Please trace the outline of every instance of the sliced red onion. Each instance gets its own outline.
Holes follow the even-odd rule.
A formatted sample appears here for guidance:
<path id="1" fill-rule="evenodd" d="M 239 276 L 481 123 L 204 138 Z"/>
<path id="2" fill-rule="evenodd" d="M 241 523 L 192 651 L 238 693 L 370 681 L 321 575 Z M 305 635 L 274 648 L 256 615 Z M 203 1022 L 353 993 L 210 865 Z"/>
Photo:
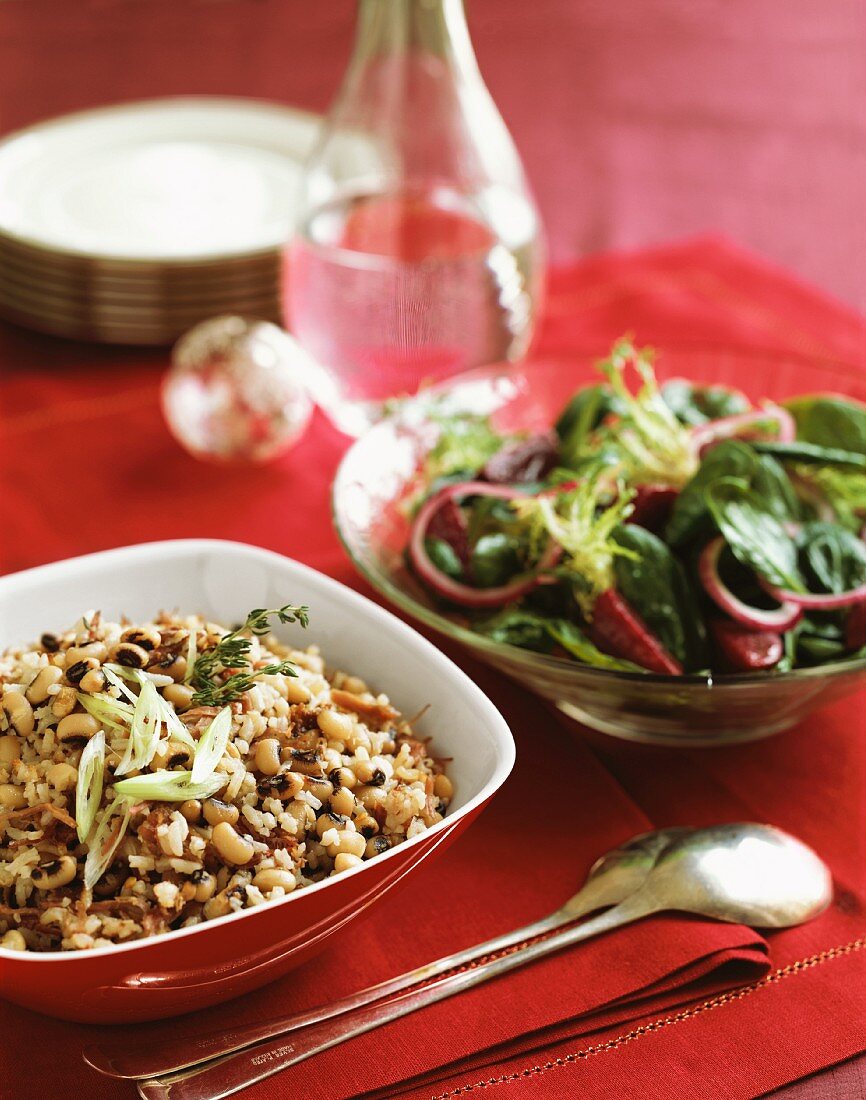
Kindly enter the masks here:
<path id="1" fill-rule="evenodd" d="M 739 599 L 722 580 L 718 566 L 720 555 L 726 544 L 723 536 L 718 536 L 706 545 L 700 556 L 698 569 L 701 582 L 705 590 L 716 605 L 738 623 L 756 632 L 771 631 L 779 634 L 790 629 L 802 618 L 803 610 L 795 603 L 784 600 L 779 608 L 768 610 L 754 607 Z"/>
<path id="2" fill-rule="evenodd" d="M 761 437 L 767 433 L 759 431 L 751 432 L 749 429 L 773 420 L 779 429 L 772 439 L 777 442 L 794 442 L 796 438 L 796 424 L 791 414 L 785 409 L 776 405 L 768 405 L 763 408 L 709 422 L 695 427 L 691 434 L 692 443 L 698 454 L 702 454 L 708 447 L 725 439 L 746 437 L 751 438 Z"/>
<path id="3" fill-rule="evenodd" d="M 463 606 L 480 608 L 500 606 L 520 598 L 542 581 L 542 574 L 554 567 L 561 555 L 561 547 L 551 540 L 534 569 L 529 573 L 516 577 L 506 584 L 492 588 L 481 589 L 456 581 L 440 571 L 430 559 L 426 551 L 425 542 L 431 521 L 439 509 L 449 501 L 457 501 L 469 496 L 486 496 L 509 500 L 525 498 L 528 494 L 507 486 L 481 482 L 465 482 L 447 486 L 428 500 L 420 510 L 412 528 L 409 545 L 410 559 L 419 576 L 438 594 L 449 601 Z"/>
<path id="4" fill-rule="evenodd" d="M 833 610 L 851 606 L 866 601 L 866 583 L 855 588 L 842 593 L 800 593 L 779 588 L 758 575 L 756 576 L 762 588 L 770 595 L 781 602 L 789 602 L 794 603 L 805 610 Z"/>

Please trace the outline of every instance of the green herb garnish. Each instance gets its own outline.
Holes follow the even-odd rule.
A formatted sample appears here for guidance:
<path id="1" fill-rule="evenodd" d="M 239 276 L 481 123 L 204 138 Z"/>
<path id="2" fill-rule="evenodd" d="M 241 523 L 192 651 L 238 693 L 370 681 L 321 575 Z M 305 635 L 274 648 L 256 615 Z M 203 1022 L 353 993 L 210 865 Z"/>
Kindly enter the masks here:
<path id="1" fill-rule="evenodd" d="M 194 687 L 193 705 L 222 706 L 236 699 L 254 685 L 255 681 L 263 676 L 280 674 L 291 676 L 298 675 L 290 661 L 270 664 L 260 669 L 252 669 L 249 657 L 253 636 L 265 636 L 270 630 L 270 618 L 275 617 L 282 623 L 299 623 L 304 629 L 309 625 L 308 608 L 304 606 L 285 605 L 278 609 L 256 609 L 250 612 L 242 625 L 222 637 L 214 647 L 197 655 L 188 681 Z M 227 677 L 221 679 L 221 674 L 228 669 L 237 670 Z"/>

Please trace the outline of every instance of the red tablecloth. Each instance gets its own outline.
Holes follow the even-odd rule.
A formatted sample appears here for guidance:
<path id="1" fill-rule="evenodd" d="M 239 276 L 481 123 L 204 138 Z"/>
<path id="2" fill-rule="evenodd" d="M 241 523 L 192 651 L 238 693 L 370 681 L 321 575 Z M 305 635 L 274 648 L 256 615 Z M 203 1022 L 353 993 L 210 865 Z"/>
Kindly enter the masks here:
<path id="1" fill-rule="evenodd" d="M 748 818 L 774 821 L 803 837 L 829 859 L 837 885 L 834 907 L 807 927 L 768 936 L 769 973 L 762 938 L 746 930 L 667 916 L 539 965 L 357 1040 L 251 1090 L 250 1097 L 307 1095 L 336 1100 L 374 1089 L 383 1095 L 437 1099 L 495 1089 L 506 1095 L 663 1098 L 752 1097 L 866 1049 L 866 889 L 864 852 L 862 698 L 824 710 L 798 731 L 766 742 L 725 750 L 676 752 L 631 746 L 594 736 L 572 742 L 550 714 L 495 674 L 472 667 L 480 683 L 506 712 L 519 744 L 516 775 L 463 841 L 355 929 L 325 957 L 270 988 L 209 1015 L 209 1023 L 314 1004 L 537 916 L 570 892 L 596 853 L 647 826 Z M 4 327 L 0 332 L 2 570 L 131 542 L 188 535 L 236 538 L 272 547 L 355 583 L 330 528 L 326 493 L 344 442 L 320 420 L 298 449 L 262 471 L 217 471 L 195 463 L 176 448 L 161 422 L 155 395 L 165 354 L 72 346 Z M 781 365 L 806 354 L 863 383 L 864 327 L 857 318 L 763 264 L 716 241 L 685 247 L 597 259 L 554 277 L 541 349 L 546 354 L 597 355 L 625 328 L 660 347 L 721 347 L 777 354 Z M 0 1012 L 4 1054 L 11 1055 L 0 1089 L 15 1100 L 79 1094 L 119 1098 L 131 1096 L 130 1087 L 101 1080 L 82 1067 L 77 1052 L 93 1032 L 4 1007 Z M 27 1072 L 13 1070 L 26 1048 Z"/>

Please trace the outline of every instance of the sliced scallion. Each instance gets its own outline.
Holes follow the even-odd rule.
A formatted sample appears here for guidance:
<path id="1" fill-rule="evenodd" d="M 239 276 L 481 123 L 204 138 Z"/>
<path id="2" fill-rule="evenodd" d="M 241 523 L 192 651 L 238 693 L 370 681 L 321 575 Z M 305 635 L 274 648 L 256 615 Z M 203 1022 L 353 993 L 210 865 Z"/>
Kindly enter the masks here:
<path id="1" fill-rule="evenodd" d="M 105 730 L 99 730 L 88 742 L 83 751 L 79 762 L 76 789 L 76 804 L 75 815 L 78 839 L 83 843 L 90 833 L 102 798 L 104 777 L 105 751 Z"/>
<path id="2" fill-rule="evenodd" d="M 210 775 L 207 779 L 197 783 L 192 782 L 192 773 L 188 771 L 174 771 L 163 770 L 122 780 L 114 784 L 115 792 L 124 798 L 176 802 L 182 802 L 189 799 L 210 797 L 223 787 L 229 778 L 222 773 Z"/>
<path id="3" fill-rule="evenodd" d="M 137 683 L 140 681 L 135 677 L 126 676 L 126 672 L 131 672 L 134 670 L 128 670 L 123 666 L 111 663 L 107 663 L 102 666 L 104 674 L 111 684 L 114 686 L 134 705 L 138 697 L 133 692 L 132 693 L 123 681 L 127 679 L 132 679 Z"/>
<path id="4" fill-rule="evenodd" d="M 200 738 L 195 751 L 192 773 L 192 783 L 200 782 L 213 774 L 226 749 L 231 731 L 232 715 L 229 707 L 224 707 L 214 718 Z"/>
<path id="5" fill-rule="evenodd" d="M 186 659 L 187 666 L 184 678 L 184 682 L 189 682 L 192 676 L 197 656 L 197 631 L 194 626 L 189 632 Z"/>
<path id="6" fill-rule="evenodd" d="M 197 743 L 187 728 L 178 716 L 172 705 L 160 695 L 159 701 L 163 718 L 170 738 L 180 741 L 189 748 L 195 750 Z"/>
<path id="7" fill-rule="evenodd" d="M 103 813 L 88 844 L 89 848 L 85 863 L 84 874 L 85 887 L 89 890 L 96 884 L 111 864 L 118 846 L 126 831 L 129 822 L 131 811 L 129 801 L 118 795 Z"/>
<path id="8" fill-rule="evenodd" d="M 133 717 L 133 706 L 102 693 L 93 694 L 77 693 L 77 699 L 89 714 L 96 718 L 102 724 L 126 733 Z"/>
<path id="9" fill-rule="evenodd" d="M 145 682 L 137 699 L 132 715 L 129 740 L 123 757 L 115 770 L 115 775 L 123 775 L 146 766 L 154 756 L 159 739 L 162 717 L 162 709 L 160 705 L 158 692 L 152 683 Z"/>

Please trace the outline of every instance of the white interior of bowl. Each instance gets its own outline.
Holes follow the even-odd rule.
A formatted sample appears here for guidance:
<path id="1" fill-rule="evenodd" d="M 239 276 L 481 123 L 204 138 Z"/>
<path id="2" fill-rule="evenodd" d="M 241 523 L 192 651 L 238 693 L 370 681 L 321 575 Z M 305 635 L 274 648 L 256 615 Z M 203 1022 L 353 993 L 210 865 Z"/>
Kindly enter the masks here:
<path id="1" fill-rule="evenodd" d="M 337 582 L 297 562 L 268 551 L 237 543 L 208 540 L 190 540 L 147 544 L 77 558 L 0 578 L 0 648 L 36 640 L 43 631 L 65 629 L 87 611 L 98 609 L 110 620 L 124 614 L 135 620 L 148 619 L 161 609 L 203 614 L 211 620 L 232 625 L 244 619 L 249 609 L 304 602 L 310 609 L 310 627 L 305 631 L 297 626 L 279 626 L 277 634 L 296 645 L 319 644 L 328 664 L 364 677 L 374 691 L 384 691 L 401 712 L 410 716 L 429 704 L 430 709 L 416 728 L 431 740 L 434 753 L 453 758 L 448 771 L 455 784 L 455 797 L 446 819 L 432 828 L 441 832 L 492 795 L 509 774 L 514 762 L 514 743 L 503 717 L 469 677 L 429 642 L 384 609 Z M 311 891 L 326 888 L 330 880 L 324 880 L 275 904 L 289 904 Z M 140 947 L 164 937 L 96 950 L 115 951 Z M 33 955 L 33 959 L 69 957 L 69 953 L 48 952 Z M 174 937 L 207 928 L 209 923 L 167 934 Z M 218 920 L 240 919 L 256 910 L 248 910 Z M 416 845 L 433 829 L 399 846 Z M 346 873 L 363 874 L 368 864 Z M 376 858 L 389 859 L 396 850 Z"/>

